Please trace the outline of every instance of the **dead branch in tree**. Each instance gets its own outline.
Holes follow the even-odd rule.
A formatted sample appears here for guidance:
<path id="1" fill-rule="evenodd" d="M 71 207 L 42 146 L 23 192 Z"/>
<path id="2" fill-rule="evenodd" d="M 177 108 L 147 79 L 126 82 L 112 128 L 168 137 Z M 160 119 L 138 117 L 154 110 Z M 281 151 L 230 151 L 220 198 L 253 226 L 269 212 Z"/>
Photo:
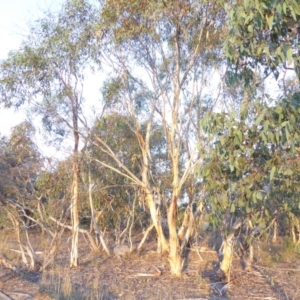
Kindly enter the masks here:
<path id="1" fill-rule="evenodd" d="M 92 250 L 95 251 L 99 251 L 99 248 L 96 243 L 93 237 L 89 231 L 84 229 L 78 228 L 78 232 L 85 234 L 86 234 L 90 242 Z M 50 220 L 54 222 L 58 225 L 67 229 L 72 230 L 72 226 L 68 225 L 65 224 L 61 222 L 53 217 L 49 217 L 49 221 Z"/>

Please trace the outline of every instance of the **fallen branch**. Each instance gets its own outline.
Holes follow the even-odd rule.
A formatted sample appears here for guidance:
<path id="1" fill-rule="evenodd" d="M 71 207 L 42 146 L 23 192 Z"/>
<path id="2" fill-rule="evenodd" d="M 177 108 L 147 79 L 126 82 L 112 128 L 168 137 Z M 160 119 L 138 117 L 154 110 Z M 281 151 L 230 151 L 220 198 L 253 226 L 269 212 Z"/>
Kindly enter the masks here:
<path id="1" fill-rule="evenodd" d="M 6 294 L 0 290 L 0 299 L 3 300 L 14 300 L 14 299 L 10 297 Z"/>
<path id="2" fill-rule="evenodd" d="M 158 273 L 138 273 L 135 275 L 132 276 L 136 277 L 158 277 L 162 275 L 163 274 L 156 272 Z"/>
<path id="3" fill-rule="evenodd" d="M 9 294 L 11 294 L 21 296 L 26 297 L 26 299 L 31 299 L 34 297 L 30 294 L 21 292 L 16 292 L 10 291 Z"/>
<path id="4" fill-rule="evenodd" d="M 9 249 L 10 251 L 18 253 L 22 253 L 21 252 L 20 250 L 13 249 Z M 37 251 L 36 253 L 35 251 L 35 254 L 42 255 L 45 253 L 41 251 Z M 25 254 L 29 255 L 26 253 L 25 253 Z"/>

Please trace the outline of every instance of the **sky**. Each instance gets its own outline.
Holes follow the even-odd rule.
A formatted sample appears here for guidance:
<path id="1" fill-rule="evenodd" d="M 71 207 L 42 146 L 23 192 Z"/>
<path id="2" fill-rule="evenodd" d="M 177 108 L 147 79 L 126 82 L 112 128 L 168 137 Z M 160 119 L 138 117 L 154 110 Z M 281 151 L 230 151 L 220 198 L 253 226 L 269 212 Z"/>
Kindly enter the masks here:
<path id="1" fill-rule="evenodd" d="M 6 58 L 10 50 L 17 50 L 22 40 L 28 33 L 28 24 L 33 21 L 43 17 L 43 11 L 48 10 L 55 11 L 59 10 L 64 0 L 0 0 L 0 60 Z M 25 114 L 20 111 L 16 112 L 12 110 L 5 110 L 0 107 L 0 136 L 4 135 L 8 136 L 11 132 L 11 128 L 23 121 L 25 118 Z M 90 78 L 85 83 L 85 98 L 95 104 L 99 98 L 99 78 Z"/>
<path id="2" fill-rule="evenodd" d="M 18 49 L 22 41 L 29 34 L 29 24 L 44 16 L 43 12 L 51 10 L 52 12 L 59 11 L 64 0 L 0 0 L 0 60 L 5 59 L 10 51 Z M 26 116 L 23 109 L 19 111 L 15 111 L 14 109 L 7 110 L 0 107 L 0 136 L 9 136 L 13 127 L 25 120 Z M 99 78 L 94 77 L 90 74 L 87 74 L 84 86 L 83 97 L 92 101 L 93 107 L 98 108 L 97 104 L 99 97 Z M 42 130 L 37 118 L 36 120 L 32 120 L 36 128 L 35 141 L 44 155 L 49 156 L 58 155 L 57 149 L 46 144 L 42 136 Z M 67 146 L 67 149 L 60 149 L 61 155 L 62 158 L 67 155 L 70 147 Z M 64 145 L 72 145 L 70 141 L 64 140 Z"/>
<path id="3" fill-rule="evenodd" d="M 28 24 L 33 21 L 43 16 L 43 11 L 50 9 L 51 10 L 57 10 L 62 2 L 62 0 L 0 0 L 0 60 L 6 58 L 10 50 L 17 50 L 24 36 L 28 33 Z M 25 116 L 23 113 L 10 110 L 3 110 L 1 107 L 0 112 L 0 135 L 9 135 L 12 127 L 24 120 Z"/>
<path id="4" fill-rule="evenodd" d="M 50 9 L 51 10 L 57 10 L 60 6 L 63 1 L 61 0 L 0 0 L 0 36 L 1 40 L 0 49 L 0 59 L 5 58 L 7 54 L 10 50 L 17 49 L 22 39 L 22 35 L 26 34 L 29 22 L 31 22 L 43 16 L 43 11 Z"/>

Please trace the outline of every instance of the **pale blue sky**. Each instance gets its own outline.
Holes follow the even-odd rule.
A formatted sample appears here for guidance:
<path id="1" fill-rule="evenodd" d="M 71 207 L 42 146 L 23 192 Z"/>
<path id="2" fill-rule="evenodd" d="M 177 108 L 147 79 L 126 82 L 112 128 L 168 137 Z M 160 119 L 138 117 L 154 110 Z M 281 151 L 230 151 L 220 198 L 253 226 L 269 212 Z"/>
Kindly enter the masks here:
<path id="1" fill-rule="evenodd" d="M 9 50 L 16 49 L 19 45 L 23 35 L 27 33 L 27 25 L 29 22 L 42 17 L 44 10 L 54 10 L 58 9 L 63 0 L 0 0 L 0 38 L 1 42 L 0 47 L 0 59 L 5 58 Z"/>
<path id="2" fill-rule="evenodd" d="M 50 9 L 51 10 L 55 10 L 59 8 L 63 0 L 0 0 L 0 59 L 5 59 L 9 51 L 18 48 L 22 40 L 22 36 L 26 35 L 29 22 L 31 22 L 43 16 L 43 11 Z M 17 113 L 10 111 L 0 109 L 0 134 L 8 135 L 11 128 L 22 121 L 24 117 L 21 113 Z"/>
<path id="3" fill-rule="evenodd" d="M 22 40 L 28 33 L 28 24 L 42 17 L 45 10 L 58 11 L 66 0 L 0 0 L 0 60 L 5 59 L 10 51 L 18 49 Z M 0 108 L 0 136 L 4 135 L 9 136 L 11 132 L 11 128 L 22 122 L 25 118 L 25 114 L 21 111 L 17 112 Z M 100 108 L 96 106 L 99 104 L 99 77 L 87 74 L 85 83 L 84 96 L 86 99 L 90 99 L 90 103 L 94 106 L 96 111 L 100 111 Z M 38 120 L 33 120 L 36 126 L 36 141 L 44 154 L 48 156 L 52 156 L 54 152 L 56 157 L 58 154 L 56 150 L 44 144 L 40 134 L 41 133 Z M 63 157 L 66 153 L 62 152 L 59 157 Z M 65 141 L 64 143 L 67 148 L 68 141 Z M 61 149 L 61 151 L 66 151 L 66 149 Z"/>

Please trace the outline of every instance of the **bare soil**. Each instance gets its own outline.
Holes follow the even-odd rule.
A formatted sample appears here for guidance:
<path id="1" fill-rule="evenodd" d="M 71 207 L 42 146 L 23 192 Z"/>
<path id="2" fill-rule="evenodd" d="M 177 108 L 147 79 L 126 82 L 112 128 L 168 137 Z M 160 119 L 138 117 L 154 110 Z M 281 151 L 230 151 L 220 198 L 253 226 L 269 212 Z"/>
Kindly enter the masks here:
<path id="1" fill-rule="evenodd" d="M 231 281 L 226 284 L 219 281 L 217 274 L 219 259 L 216 251 L 209 246 L 209 238 L 203 240 L 198 248 L 193 247 L 185 259 L 184 271 L 181 278 L 175 278 L 170 275 L 168 258 L 155 253 L 156 244 L 154 240 L 147 243 L 142 253 L 132 253 L 124 257 L 108 256 L 104 253 L 92 254 L 86 242 L 82 235 L 80 241 L 80 266 L 75 269 L 69 269 L 69 256 L 70 240 L 67 235 L 63 238 L 60 252 L 54 262 L 43 273 L 24 271 L 14 272 L 0 265 L 0 290 L 13 299 L 38 299 L 42 300 L 53 299 L 127 299 L 223 299 L 300 299 L 300 256 L 294 247 L 287 248 L 283 242 L 275 245 L 260 244 L 256 251 L 256 261 L 252 271 L 245 271 L 237 254 L 233 259 L 232 264 Z M 13 237 L 11 235 L 0 247 L 0 251 L 15 263 L 20 262 L 19 254 L 10 251 L 11 248 L 18 249 Z M 47 243 L 42 240 L 39 234 L 30 234 L 36 251 L 43 251 Z"/>

